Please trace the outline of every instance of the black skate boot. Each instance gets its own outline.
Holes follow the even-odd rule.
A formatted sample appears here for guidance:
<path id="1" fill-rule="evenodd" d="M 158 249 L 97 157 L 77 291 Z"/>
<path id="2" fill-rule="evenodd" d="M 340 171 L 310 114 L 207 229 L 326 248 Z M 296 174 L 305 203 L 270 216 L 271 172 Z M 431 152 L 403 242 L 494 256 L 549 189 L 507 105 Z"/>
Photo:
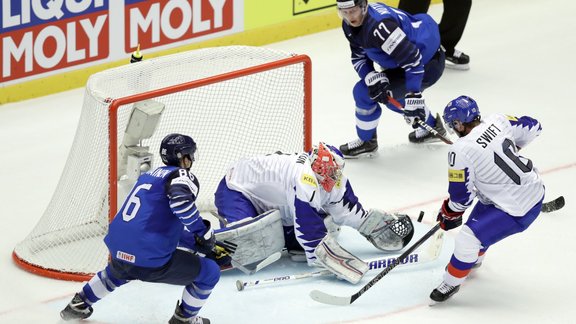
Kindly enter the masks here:
<path id="1" fill-rule="evenodd" d="M 460 287 L 460 285 L 454 286 L 449 285 L 444 282 L 443 282 L 435 289 L 434 289 L 430 295 L 431 302 L 431 306 L 437 303 L 446 301 L 448 299 L 452 296 L 457 292 L 459 291 Z"/>
<path id="2" fill-rule="evenodd" d="M 70 320 L 81 319 L 85 319 L 89 317 L 93 312 L 93 308 L 84 301 L 78 293 L 77 293 L 69 303 L 64 310 L 63 309 L 60 313 L 61 318 L 66 321 Z"/>
<path id="3" fill-rule="evenodd" d="M 339 148 L 345 158 L 373 157 L 377 155 L 378 145 L 376 132 L 371 140 L 365 141 L 358 139 L 342 145 Z"/>
<path id="4" fill-rule="evenodd" d="M 469 65 L 470 60 L 469 56 L 457 50 L 454 50 L 454 53 L 451 55 L 446 54 L 446 68 L 456 69 L 457 70 L 467 70 L 470 68 Z"/>
<path id="5" fill-rule="evenodd" d="M 417 144 L 424 143 L 437 142 L 441 140 L 436 137 L 431 133 L 421 127 L 420 127 L 410 133 L 409 134 L 409 141 L 412 143 L 419 143 Z M 437 112 L 435 120 L 436 119 L 434 127 L 433 128 L 441 135 L 446 137 L 447 133 L 441 118 Z"/>
<path id="6" fill-rule="evenodd" d="M 174 313 L 172 317 L 169 321 L 168 323 L 171 324 L 210 324 L 210 320 L 206 318 L 203 318 L 199 316 L 187 317 L 181 307 L 179 302 L 177 302 L 176 308 Z"/>

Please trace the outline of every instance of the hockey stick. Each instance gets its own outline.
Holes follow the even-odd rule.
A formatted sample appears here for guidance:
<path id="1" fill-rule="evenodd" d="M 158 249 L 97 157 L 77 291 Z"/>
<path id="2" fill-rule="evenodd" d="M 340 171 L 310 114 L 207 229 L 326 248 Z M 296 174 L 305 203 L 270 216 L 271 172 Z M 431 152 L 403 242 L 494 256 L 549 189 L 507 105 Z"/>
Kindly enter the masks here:
<path id="1" fill-rule="evenodd" d="M 242 280 L 236 280 L 236 286 L 239 292 L 249 287 L 265 285 L 294 280 L 333 275 L 333 273 L 327 270 L 320 270 L 318 271 L 310 272 L 292 275 L 279 276 L 260 280 L 243 282 Z M 443 243 L 443 232 L 439 232 L 438 234 L 423 253 L 414 253 L 409 255 L 401 260 L 406 262 L 400 264 L 401 266 L 418 265 L 433 261 L 439 257 Z M 367 261 L 370 266 L 370 270 L 373 270 L 388 266 L 393 263 L 397 262 L 398 258 L 390 257 L 386 257 L 384 258 L 378 258 Z"/>
<path id="2" fill-rule="evenodd" d="M 351 304 L 373 286 L 399 264 L 403 260 L 424 242 L 436 233 L 440 228 L 440 223 L 438 223 L 430 230 L 396 259 L 396 261 L 387 267 L 371 280 L 357 292 L 353 295 L 344 297 L 331 295 L 318 290 L 314 290 L 310 292 L 310 297 L 316 301 L 321 303 L 342 306 Z"/>
<path id="3" fill-rule="evenodd" d="M 427 124 L 423 121 L 419 119 L 415 119 L 416 123 L 422 128 L 426 130 L 442 141 L 447 144 L 454 144 L 451 140 L 439 133 L 432 127 Z M 388 101 L 393 105 L 400 110 L 403 110 L 404 108 L 401 103 L 392 97 L 388 95 Z"/>
<path id="4" fill-rule="evenodd" d="M 541 212 L 546 213 L 548 213 L 556 211 L 564 207 L 565 203 L 565 200 L 563 196 L 559 196 L 559 197 L 551 201 L 543 203 L 541 208 Z"/>

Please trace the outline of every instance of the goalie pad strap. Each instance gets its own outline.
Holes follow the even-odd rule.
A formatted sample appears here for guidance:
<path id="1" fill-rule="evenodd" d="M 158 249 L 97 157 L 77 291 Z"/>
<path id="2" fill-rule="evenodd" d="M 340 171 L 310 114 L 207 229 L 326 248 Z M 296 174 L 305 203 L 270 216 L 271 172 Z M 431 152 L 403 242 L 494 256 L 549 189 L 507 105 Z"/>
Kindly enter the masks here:
<path id="1" fill-rule="evenodd" d="M 412 237 L 414 232 L 413 224 L 408 216 L 403 214 L 391 214 L 375 209 L 371 209 L 368 213 L 367 217 L 357 230 L 378 249 L 388 252 L 392 252 L 399 251 L 408 244 Z"/>
<path id="2" fill-rule="evenodd" d="M 315 254 L 317 258 L 317 262 L 320 266 L 324 267 L 333 273 L 338 277 L 354 284 L 358 283 L 369 269 L 368 264 L 353 255 L 338 244 L 333 236 L 329 235 L 324 237 L 315 250 Z"/>

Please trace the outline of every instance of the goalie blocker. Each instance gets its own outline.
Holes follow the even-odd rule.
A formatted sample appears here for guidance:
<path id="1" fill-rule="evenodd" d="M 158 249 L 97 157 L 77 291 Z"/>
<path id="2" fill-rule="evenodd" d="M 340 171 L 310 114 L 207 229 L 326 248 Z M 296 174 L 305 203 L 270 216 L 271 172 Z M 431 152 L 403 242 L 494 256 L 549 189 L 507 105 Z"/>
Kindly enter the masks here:
<path id="1" fill-rule="evenodd" d="M 251 218 L 246 218 L 236 222 L 226 224 L 226 227 L 215 230 L 216 241 L 220 242 L 225 246 L 234 246 L 235 250 L 231 252 L 231 256 L 235 265 L 247 266 L 255 263 L 259 263 L 267 259 L 272 256 L 281 252 L 285 244 L 282 224 L 280 214 L 278 210 L 271 210 Z"/>

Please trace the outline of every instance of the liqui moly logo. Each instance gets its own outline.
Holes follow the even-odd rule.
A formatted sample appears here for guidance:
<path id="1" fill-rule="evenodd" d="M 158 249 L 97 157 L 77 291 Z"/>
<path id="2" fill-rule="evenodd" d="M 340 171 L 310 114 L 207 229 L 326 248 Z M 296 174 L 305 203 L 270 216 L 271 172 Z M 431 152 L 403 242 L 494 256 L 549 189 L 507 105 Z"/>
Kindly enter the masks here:
<path id="1" fill-rule="evenodd" d="M 0 47 L 2 52 L 0 82 L 12 80 L 102 59 L 108 57 L 109 51 L 109 25 L 108 2 L 104 0 L 2 0 L 2 11 L 0 25 Z"/>
<path id="2" fill-rule="evenodd" d="M 172 0 L 168 1 L 156 0 L 126 0 L 125 13 L 125 51 L 130 52 L 139 44 L 144 48 L 152 48 L 224 31 L 234 28 L 234 0 Z"/>

